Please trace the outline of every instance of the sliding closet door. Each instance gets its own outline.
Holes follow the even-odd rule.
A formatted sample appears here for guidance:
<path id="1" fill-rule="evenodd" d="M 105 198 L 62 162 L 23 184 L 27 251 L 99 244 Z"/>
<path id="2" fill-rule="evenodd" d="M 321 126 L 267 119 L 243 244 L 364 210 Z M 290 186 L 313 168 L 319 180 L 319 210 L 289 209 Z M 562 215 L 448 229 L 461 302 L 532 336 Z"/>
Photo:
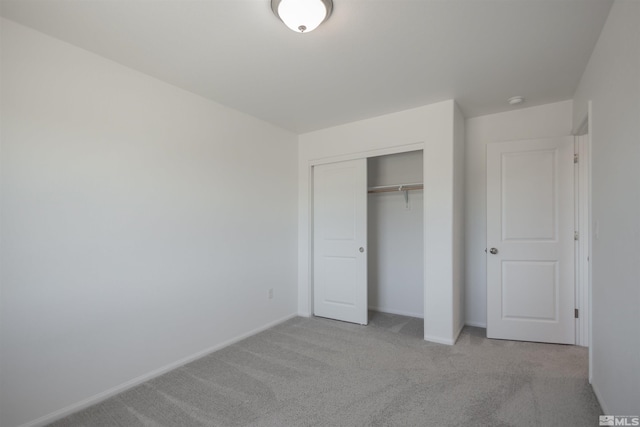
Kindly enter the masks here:
<path id="1" fill-rule="evenodd" d="M 314 252 L 313 263 L 314 315 L 360 324 L 368 324 L 367 309 L 367 182 L 366 159 L 355 160 L 315 166 L 313 180 L 313 248 Z"/>

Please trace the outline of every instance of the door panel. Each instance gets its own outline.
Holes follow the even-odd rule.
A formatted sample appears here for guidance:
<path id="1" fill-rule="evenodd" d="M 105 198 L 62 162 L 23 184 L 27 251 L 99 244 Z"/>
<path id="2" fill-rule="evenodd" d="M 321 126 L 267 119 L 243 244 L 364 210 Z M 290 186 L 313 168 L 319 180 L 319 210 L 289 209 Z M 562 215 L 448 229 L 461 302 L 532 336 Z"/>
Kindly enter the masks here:
<path id="1" fill-rule="evenodd" d="M 504 319 L 530 319 L 554 321 L 558 319 L 557 307 L 557 299 L 559 288 L 557 262 L 541 261 L 503 261 L 502 266 L 502 310 Z"/>
<path id="2" fill-rule="evenodd" d="M 357 160 L 314 166 L 313 218 L 314 266 L 314 315 L 367 325 L 367 268 L 366 241 L 367 219 L 366 214 L 367 186 L 366 159 Z"/>
<path id="3" fill-rule="evenodd" d="M 573 137 L 487 144 L 487 242 L 489 250 L 487 256 L 487 336 L 493 338 L 574 344 L 575 340 L 574 255 Z"/>
<path id="4" fill-rule="evenodd" d="M 537 152 L 515 153 L 502 153 L 502 232 L 503 240 L 556 240 L 555 219 L 555 201 L 556 197 L 555 176 L 556 150 L 542 150 Z"/>

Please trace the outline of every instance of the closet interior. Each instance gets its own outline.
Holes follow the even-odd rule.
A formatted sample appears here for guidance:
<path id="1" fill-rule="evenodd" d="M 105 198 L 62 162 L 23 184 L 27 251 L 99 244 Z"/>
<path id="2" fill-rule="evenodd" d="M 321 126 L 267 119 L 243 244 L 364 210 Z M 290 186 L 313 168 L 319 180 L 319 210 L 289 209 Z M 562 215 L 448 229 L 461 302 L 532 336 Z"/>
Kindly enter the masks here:
<path id="1" fill-rule="evenodd" d="M 367 158 L 367 174 L 368 196 L 367 204 L 368 266 L 368 310 L 424 318 L 424 250 L 423 223 L 424 219 L 423 200 L 423 150 Z"/>

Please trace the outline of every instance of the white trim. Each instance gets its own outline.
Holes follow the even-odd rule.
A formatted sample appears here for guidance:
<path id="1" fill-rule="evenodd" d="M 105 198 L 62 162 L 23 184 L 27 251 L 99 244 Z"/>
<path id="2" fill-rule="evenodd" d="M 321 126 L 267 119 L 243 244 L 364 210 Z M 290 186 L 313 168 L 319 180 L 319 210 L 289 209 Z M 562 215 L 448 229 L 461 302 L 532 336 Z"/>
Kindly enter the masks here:
<path id="1" fill-rule="evenodd" d="M 590 184 L 589 134 L 576 137 L 576 152 L 580 158 L 576 170 L 576 182 L 577 186 L 576 197 L 576 228 L 579 233 L 579 239 L 576 243 L 576 306 L 580 312 L 576 324 L 576 344 L 585 347 L 589 347 L 589 320 L 590 316 L 589 299 L 589 266 L 590 230 L 589 222 Z"/>
<path id="2" fill-rule="evenodd" d="M 575 163 L 575 159 L 579 154 L 580 136 L 574 135 L 574 160 L 573 175 L 574 197 L 573 206 L 574 212 L 573 227 L 575 233 L 580 234 L 580 212 L 579 208 L 581 199 L 580 190 L 582 186 L 580 180 L 580 163 Z M 580 237 L 574 241 L 573 255 L 574 261 L 574 309 L 580 309 L 580 282 L 580 268 L 579 264 L 580 256 Z M 574 345 L 581 345 L 582 343 L 580 332 L 581 332 L 581 324 L 580 319 L 574 319 Z"/>
<path id="3" fill-rule="evenodd" d="M 364 158 L 376 157 L 407 152 L 424 150 L 425 146 L 424 142 L 418 142 L 416 143 L 402 145 L 386 148 L 362 151 L 360 152 L 355 152 L 342 155 L 317 158 L 309 159 L 309 166 L 311 167 L 317 165 L 353 160 Z"/>
<path id="4" fill-rule="evenodd" d="M 592 182 L 592 162 L 591 164 L 592 154 L 593 116 L 592 107 L 592 101 L 589 99 L 588 104 L 587 115 L 588 147 L 587 146 L 589 159 L 588 166 L 588 178 L 589 194 L 591 194 Z M 593 384 L 593 327 L 592 316 L 589 316 L 588 323 L 589 351 L 588 349 L 589 382 Z M 588 290 L 588 305 L 589 313 L 593 313 L 592 306 L 592 279 L 593 275 L 592 270 L 592 264 L 591 260 L 593 259 L 592 245 L 589 245 L 588 254 L 590 262 L 588 264 L 588 278 L 587 282 Z M 592 206 L 591 197 L 589 197 L 587 209 L 589 218 L 592 218 Z M 591 220 L 589 220 L 588 229 L 589 236 L 592 236 Z M 603 409 L 605 408 L 601 405 Z"/>
<path id="5" fill-rule="evenodd" d="M 298 315 L 294 313 L 264 325 L 214 346 L 208 348 L 176 361 L 155 370 L 132 379 L 102 392 L 41 417 L 35 420 L 23 424 L 18 427 L 37 427 L 46 425 L 107 399 L 113 396 L 147 381 L 200 358 L 268 329 L 293 318 Z"/>
<path id="6" fill-rule="evenodd" d="M 454 344 L 456 343 L 461 333 L 464 328 L 465 325 L 466 324 L 462 323 L 459 328 L 457 332 L 454 336 L 453 343 Z"/>
<path id="7" fill-rule="evenodd" d="M 485 328 L 487 327 L 486 322 L 483 322 L 467 321 L 466 320 L 465 325 L 474 327 Z"/>
<path id="8" fill-rule="evenodd" d="M 445 338 L 436 336 L 424 335 L 424 340 L 432 342 L 447 345 L 455 345 L 465 325 L 466 324 L 462 324 L 458 330 L 457 333 L 454 334 L 453 338 Z"/>
<path id="9" fill-rule="evenodd" d="M 456 341 L 449 338 L 447 338 L 439 337 L 427 335 L 425 333 L 424 338 L 424 340 L 440 344 L 449 345 L 454 345 Z M 457 341 L 457 336 L 456 339 Z"/>
<path id="10" fill-rule="evenodd" d="M 381 307 L 377 307 L 369 306 L 368 308 L 369 310 L 384 313 L 399 315 L 416 318 L 424 319 L 424 315 L 421 313 L 407 312 L 407 311 L 392 309 Z"/>
<path id="11" fill-rule="evenodd" d="M 436 336 L 424 335 L 424 340 L 440 344 L 448 345 L 453 346 L 457 341 L 465 325 L 463 324 L 462 324 L 457 332 L 457 333 L 454 334 L 453 338 L 445 338 Z"/>
<path id="12" fill-rule="evenodd" d="M 607 415 L 612 413 L 608 410 L 608 406 L 601 397 L 601 395 L 598 391 L 598 389 L 596 385 L 595 384 L 591 384 L 595 396 L 602 410 L 603 414 Z"/>

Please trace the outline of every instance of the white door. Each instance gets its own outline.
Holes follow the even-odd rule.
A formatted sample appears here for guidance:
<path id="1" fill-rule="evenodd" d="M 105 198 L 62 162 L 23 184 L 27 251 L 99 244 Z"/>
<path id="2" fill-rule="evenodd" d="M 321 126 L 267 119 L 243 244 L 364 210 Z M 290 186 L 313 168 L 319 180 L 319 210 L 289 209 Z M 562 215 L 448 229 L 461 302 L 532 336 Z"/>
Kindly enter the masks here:
<path id="1" fill-rule="evenodd" d="M 570 344 L 575 344 L 574 251 L 573 137 L 558 138 L 487 144 L 487 337 L 492 338 Z"/>
<path id="2" fill-rule="evenodd" d="M 313 261 L 314 315 L 366 325 L 368 321 L 367 310 L 367 233 L 367 180 L 366 159 L 355 160 L 315 166 L 313 180 Z"/>

